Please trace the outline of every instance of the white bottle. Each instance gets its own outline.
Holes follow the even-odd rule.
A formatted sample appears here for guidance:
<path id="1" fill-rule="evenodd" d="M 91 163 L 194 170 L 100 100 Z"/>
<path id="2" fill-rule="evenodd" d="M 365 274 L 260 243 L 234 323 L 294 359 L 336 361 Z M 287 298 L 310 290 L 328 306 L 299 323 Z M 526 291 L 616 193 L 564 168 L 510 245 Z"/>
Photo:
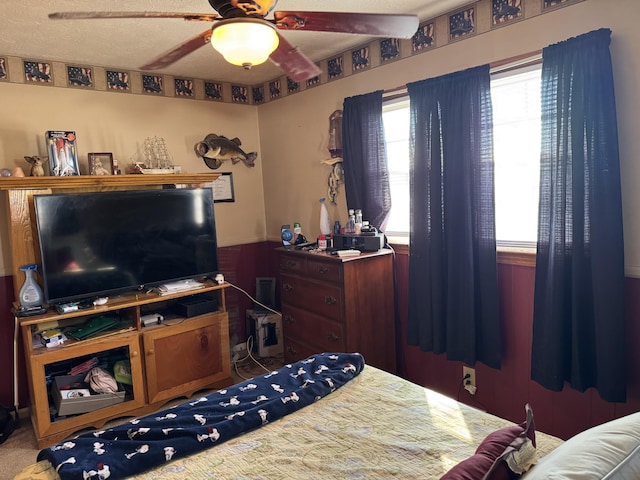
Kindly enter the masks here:
<path id="1" fill-rule="evenodd" d="M 329 214 L 325 202 L 325 198 L 320 198 L 320 231 L 322 235 L 329 235 L 331 232 L 331 226 L 329 218 Z"/>
<path id="2" fill-rule="evenodd" d="M 353 209 L 349 209 L 348 212 L 348 219 L 347 223 L 345 227 L 345 234 L 354 234 L 355 232 L 355 214 Z"/>
<path id="3" fill-rule="evenodd" d="M 37 264 L 30 264 L 20 267 L 20 270 L 24 271 L 26 276 L 25 281 L 19 292 L 19 300 L 22 307 L 29 307 L 40 306 L 43 302 L 43 293 L 40 287 L 35 280 L 33 275 L 37 268 Z"/>
<path id="4" fill-rule="evenodd" d="M 362 211 L 361 209 L 356 209 L 355 212 L 355 221 L 354 228 L 356 236 L 361 234 L 361 229 L 363 220 Z"/>

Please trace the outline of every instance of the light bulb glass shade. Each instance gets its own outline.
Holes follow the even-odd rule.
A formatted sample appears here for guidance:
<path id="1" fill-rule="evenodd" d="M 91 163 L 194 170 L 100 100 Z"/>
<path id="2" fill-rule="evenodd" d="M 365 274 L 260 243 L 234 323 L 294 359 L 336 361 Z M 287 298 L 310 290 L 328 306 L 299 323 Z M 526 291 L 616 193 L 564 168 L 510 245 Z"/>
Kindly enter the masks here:
<path id="1" fill-rule="evenodd" d="M 264 63 L 279 44 L 279 38 L 274 26 L 263 20 L 251 18 L 235 18 L 220 21 L 213 27 L 211 37 L 211 44 L 217 51 L 221 53 L 227 62 L 235 65 L 247 67 Z"/>

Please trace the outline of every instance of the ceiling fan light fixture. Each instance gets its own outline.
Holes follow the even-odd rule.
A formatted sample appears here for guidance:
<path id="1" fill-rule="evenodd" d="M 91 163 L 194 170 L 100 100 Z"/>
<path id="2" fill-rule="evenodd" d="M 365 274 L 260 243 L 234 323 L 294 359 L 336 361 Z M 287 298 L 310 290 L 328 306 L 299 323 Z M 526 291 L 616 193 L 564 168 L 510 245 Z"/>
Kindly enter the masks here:
<path id="1" fill-rule="evenodd" d="M 279 38 L 275 28 L 269 23 L 263 20 L 255 18 L 246 18 L 242 17 L 219 21 L 214 25 L 211 35 L 211 43 L 214 49 L 221 53 L 227 62 L 249 69 L 253 66 L 264 63 L 279 44 Z"/>

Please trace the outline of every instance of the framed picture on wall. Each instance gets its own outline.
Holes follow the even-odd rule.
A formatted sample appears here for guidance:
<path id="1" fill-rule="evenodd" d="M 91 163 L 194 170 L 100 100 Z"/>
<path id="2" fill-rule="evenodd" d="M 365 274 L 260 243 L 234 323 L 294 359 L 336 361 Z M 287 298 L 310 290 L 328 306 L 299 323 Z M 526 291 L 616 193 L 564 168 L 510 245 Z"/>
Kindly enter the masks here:
<path id="1" fill-rule="evenodd" d="M 211 184 L 213 189 L 214 198 L 214 202 L 235 202 L 235 198 L 233 180 L 232 172 L 221 172 L 220 176 Z"/>
<path id="2" fill-rule="evenodd" d="M 88 157 L 89 175 L 110 175 L 114 174 L 113 153 L 89 153 Z"/>

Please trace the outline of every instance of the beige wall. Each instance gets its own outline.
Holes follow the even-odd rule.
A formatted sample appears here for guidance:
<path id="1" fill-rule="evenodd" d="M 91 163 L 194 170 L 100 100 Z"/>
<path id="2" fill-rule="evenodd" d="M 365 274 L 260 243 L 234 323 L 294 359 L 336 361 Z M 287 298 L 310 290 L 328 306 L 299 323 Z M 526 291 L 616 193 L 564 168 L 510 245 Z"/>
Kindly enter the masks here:
<path id="1" fill-rule="evenodd" d="M 27 166 L 22 156 L 44 152 L 44 132 L 49 129 L 71 129 L 76 131 L 81 162 L 86 165 L 86 153 L 93 151 L 112 151 L 121 165 L 134 155 L 147 136 L 163 136 L 175 161 L 189 172 L 210 171 L 194 155 L 192 146 L 210 132 L 241 138 L 245 151 L 259 151 L 257 166 L 251 170 L 241 164 L 224 166 L 221 171 L 233 171 L 237 202 L 215 204 L 220 244 L 224 246 L 264 240 L 279 240 L 280 225 L 300 221 L 305 234 L 312 240 L 319 232 L 319 197 L 327 197 L 327 179 L 331 168 L 319 162 L 327 157 L 328 118 L 333 111 L 341 107 L 344 97 L 400 86 L 409 82 L 519 55 L 597 28 L 606 27 L 613 29 L 612 47 L 616 84 L 624 211 L 627 274 L 640 277 L 640 217 L 634 210 L 640 203 L 640 143 L 640 126 L 635 114 L 640 111 L 640 32 L 637 28 L 640 6 L 637 0 L 586 0 L 582 2 L 490 31 L 483 33 L 427 52 L 325 84 L 257 107 L 190 100 L 6 83 L 0 83 L 0 104 L 4 113 L 0 118 L 0 167 Z M 337 206 L 328 206 L 332 219 L 346 220 L 345 188 L 341 185 Z M 0 274 L 8 272 L 7 234 L 0 229 Z M 479 5 L 480 12 L 489 8 L 490 0 L 482 0 Z M 541 10 L 533 0 L 525 4 L 526 8 Z M 436 26 L 443 29 L 443 18 L 439 18 Z"/>
<path id="2" fill-rule="evenodd" d="M 44 136 L 46 130 L 76 130 L 80 167 L 83 172 L 87 172 L 87 152 L 112 152 L 122 169 L 134 157 L 147 137 L 163 137 L 176 164 L 181 165 L 184 172 L 212 172 L 193 152 L 194 145 L 209 133 L 241 138 L 243 150 L 259 152 L 255 167 L 250 169 L 241 163 L 234 165 L 227 162 L 218 170 L 233 172 L 236 203 L 216 203 L 215 208 L 218 236 L 221 247 L 264 240 L 266 235 L 262 180 L 263 159 L 259 150 L 258 124 L 256 107 L 152 96 L 91 91 L 68 88 L 0 83 L 0 104 L 4 113 L 0 116 L 0 167 L 21 166 L 28 175 L 30 165 L 23 159 L 24 155 L 46 155 Z M 1 222 L 0 247 L 2 252 L 0 275 L 7 275 L 11 270 L 6 222 Z M 6 218 L 6 197 L 1 195 L 0 215 Z"/>
<path id="3" fill-rule="evenodd" d="M 626 264 L 627 275 L 640 276 L 640 217 L 635 210 L 640 204 L 640 141 L 640 122 L 636 119 L 640 108 L 640 31 L 636 23 L 640 15 L 640 3 L 636 0 L 588 0 L 506 26 L 365 72 L 359 73 L 260 107 L 259 114 L 261 149 L 266 167 L 264 173 L 267 237 L 278 241 L 281 224 L 301 221 L 303 228 L 312 237 L 319 233 L 319 208 L 317 199 L 326 194 L 326 183 L 329 167 L 318 163 L 329 155 L 326 150 L 329 115 L 336 109 L 341 108 L 344 97 L 400 86 L 407 83 L 538 50 L 548 45 L 598 28 L 607 27 L 613 31 L 611 49 L 613 57 L 617 106 L 622 177 Z M 333 219 L 346 219 L 345 191 L 341 189 L 337 208 L 329 209 Z M 482 9 L 489 4 L 483 1 Z"/>

